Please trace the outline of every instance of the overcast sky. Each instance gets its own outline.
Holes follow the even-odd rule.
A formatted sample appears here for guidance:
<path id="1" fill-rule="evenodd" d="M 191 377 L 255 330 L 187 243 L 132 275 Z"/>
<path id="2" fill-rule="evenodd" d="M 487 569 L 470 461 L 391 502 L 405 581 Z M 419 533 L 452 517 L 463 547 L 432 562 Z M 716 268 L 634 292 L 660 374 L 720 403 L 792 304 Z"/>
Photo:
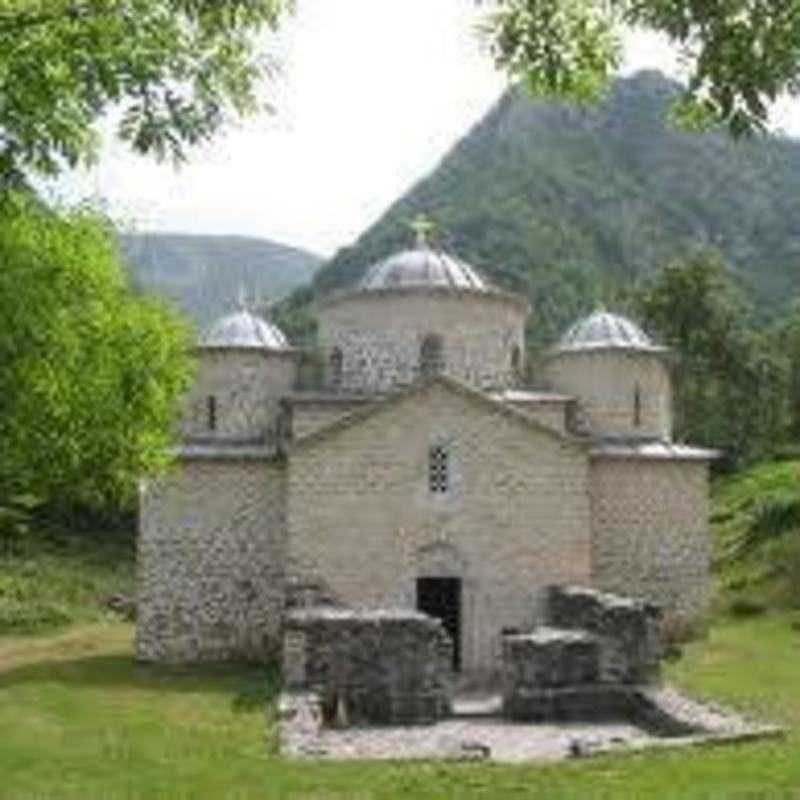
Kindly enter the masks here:
<path id="1" fill-rule="evenodd" d="M 489 109 L 506 86 L 503 76 L 495 72 L 474 30 L 480 16 L 471 0 L 297 0 L 297 12 L 269 47 L 282 61 L 282 75 L 264 87 L 264 98 L 275 107 L 274 115 L 261 115 L 218 138 L 212 145 L 193 152 L 190 163 L 179 170 L 129 155 L 123 146 L 109 139 L 98 167 L 69 180 L 70 194 L 105 197 L 114 214 L 136 230 L 176 231 L 209 234 L 241 234 L 263 237 L 327 255 L 352 241 L 413 183 L 431 170 L 457 139 Z M 675 74 L 676 62 L 669 48 L 653 37 L 638 35 L 627 39 L 625 72 L 650 66 Z M 784 104 L 775 116 L 778 125 L 792 134 L 800 133 L 800 115 L 796 104 Z"/>

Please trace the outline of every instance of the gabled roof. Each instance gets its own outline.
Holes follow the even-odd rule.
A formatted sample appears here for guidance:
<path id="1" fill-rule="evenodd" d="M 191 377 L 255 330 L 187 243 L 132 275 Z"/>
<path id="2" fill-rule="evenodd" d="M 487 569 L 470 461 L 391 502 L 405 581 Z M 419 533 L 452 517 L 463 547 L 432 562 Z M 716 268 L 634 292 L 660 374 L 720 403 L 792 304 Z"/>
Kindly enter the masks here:
<path id="1" fill-rule="evenodd" d="M 311 432 L 307 435 L 296 439 L 291 450 L 310 447 L 342 431 L 356 426 L 387 409 L 399 404 L 410 398 L 422 395 L 434 386 L 439 386 L 472 402 L 483 405 L 486 409 L 516 421 L 533 432 L 544 434 L 563 444 L 582 448 L 591 446 L 592 440 L 585 438 L 566 434 L 545 424 L 512 406 L 494 399 L 489 395 L 449 376 L 438 375 L 414 384 L 407 389 L 384 397 L 364 408 L 338 418 L 326 425 Z"/>

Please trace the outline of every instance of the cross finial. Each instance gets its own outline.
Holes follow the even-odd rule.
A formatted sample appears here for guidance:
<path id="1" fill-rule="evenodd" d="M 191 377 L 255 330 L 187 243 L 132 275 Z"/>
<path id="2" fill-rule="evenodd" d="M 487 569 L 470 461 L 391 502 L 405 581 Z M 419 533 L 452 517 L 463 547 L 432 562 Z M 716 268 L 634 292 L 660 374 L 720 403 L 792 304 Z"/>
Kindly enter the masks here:
<path id="1" fill-rule="evenodd" d="M 416 243 L 418 247 L 427 247 L 428 243 L 428 236 L 435 227 L 434 223 L 423 213 L 419 213 L 408 225 L 416 235 Z"/>

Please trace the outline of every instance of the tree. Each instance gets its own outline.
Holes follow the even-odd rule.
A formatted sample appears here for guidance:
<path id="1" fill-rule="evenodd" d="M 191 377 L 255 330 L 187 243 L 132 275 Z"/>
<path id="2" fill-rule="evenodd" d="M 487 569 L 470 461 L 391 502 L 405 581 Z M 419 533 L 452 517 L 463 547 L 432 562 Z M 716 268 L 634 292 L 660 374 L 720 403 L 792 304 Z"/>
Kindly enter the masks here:
<path id="1" fill-rule="evenodd" d="M 126 284 L 115 231 L 107 221 L 90 209 L 55 212 L 18 193 L 0 200 L 0 380 L 0 498 L 31 495 L 58 507 L 118 508 L 132 499 L 138 477 L 161 468 L 166 462 L 179 399 L 191 377 L 190 328 L 160 301 L 132 292 Z"/>
<path id="2" fill-rule="evenodd" d="M 689 126 L 704 127 L 713 123 L 725 124 L 734 136 L 761 130 L 768 120 L 769 105 L 785 92 L 795 96 L 800 92 L 800 2 L 789 0 L 483 0 L 496 7 L 488 27 L 492 49 L 497 63 L 537 93 L 581 101 L 596 98 L 605 88 L 620 61 L 620 30 L 623 25 L 663 33 L 680 53 L 690 71 L 687 90 L 675 110 L 679 119 Z"/>
<path id="3" fill-rule="evenodd" d="M 121 108 L 120 135 L 139 153 L 182 161 L 187 146 L 209 139 L 231 117 L 257 108 L 256 86 L 265 64 L 257 58 L 257 37 L 267 28 L 275 27 L 290 0 L 0 0 L 0 186 L 19 182 L 21 174 L 31 171 L 53 175 L 64 167 L 92 160 L 99 145 L 95 122 L 113 107 Z"/>
<path id="4" fill-rule="evenodd" d="M 675 432 L 677 438 L 723 449 L 728 465 L 733 466 L 766 453 L 781 441 L 784 432 L 787 371 L 782 354 L 773 352 L 769 337 L 755 328 L 751 308 L 731 277 L 730 271 L 716 252 L 699 250 L 666 266 L 640 294 L 638 305 L 646 326 L 656 334 L 656 339 L 675 349 L 674 382 Z"/>

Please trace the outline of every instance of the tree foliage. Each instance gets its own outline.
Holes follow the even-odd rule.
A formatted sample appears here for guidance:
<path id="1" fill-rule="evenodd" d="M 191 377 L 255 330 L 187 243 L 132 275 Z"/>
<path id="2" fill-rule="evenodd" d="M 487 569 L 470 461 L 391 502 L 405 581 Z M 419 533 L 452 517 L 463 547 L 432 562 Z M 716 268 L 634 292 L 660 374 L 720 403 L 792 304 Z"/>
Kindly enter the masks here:
<path id="1" fill-rule="evenodd" d="M 775 352 L 769 334 L 755 328 L 751 307 L 730 276 L 730 271 L 716 252 L 696 251 L 685 258 L 675 260 L 664 268 L 639 297 L 639 310 L 647 326 L 659 340 L 674 349 L 673 394 L 675 434 L 678 439 L 721 448 L 730 467 L 764 454 L 782 441 L 786 423 L 787 367 L 783 354 Z"/>
<path id="2" fill-rule="evenodd" d="M 676 48 L 689 69 L 689 86 L 676 108 L 677 116 L 690 126 L 701 126 L 721 122 L 736 136 L 762 129 L 768 121 L 769 107 L 782 93 L 797 95 L 800 91 L 800 1 L 791 0 L 489 0 L 495 7 L 489 27 L 492 47 L 497 63 L 538 93 L 551 94 L 580 101 L 597 97 L 609 82 L 620 60 L 620 28 L 624 26 L 663 33 Z"/>
<path id="3" fill-rule="evenodd" d="M 57 506 L 117 507 L 130 500 L 138 477 L 165 465 L 179 397 L 186 389 L 191 372 L 189 327 L 157 299 L 133 293 L 126 284 L 116 236 L 108 222 L 88 208 L 53 213 L 25 196 L 11 195 L 0 202 L 0 374 L 0 497 L 33 496 Z"/>
<path id="4" fill-rule="evenodd" d="M 137 152 L 182 161 L 187 146 L 209 139 L 231 115 L 242 114 L 257 108 L 256 87 L 265 65 L 258 60 L 257 36 L 266 29 L 276 25 L 289 0 L 0 0 L 0 186 L 28 170 L 46 174 L 93 159 L 99 146 L 95 122 L 114 106 L 120 109 L 119 133 Z"/>

